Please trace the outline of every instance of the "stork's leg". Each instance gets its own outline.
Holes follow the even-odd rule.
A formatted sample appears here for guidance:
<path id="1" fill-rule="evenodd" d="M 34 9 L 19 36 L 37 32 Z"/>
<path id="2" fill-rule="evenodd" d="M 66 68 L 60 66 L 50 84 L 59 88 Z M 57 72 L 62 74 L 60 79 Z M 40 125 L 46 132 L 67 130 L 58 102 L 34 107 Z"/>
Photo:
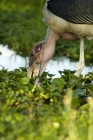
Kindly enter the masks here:
<path id="1" fill-rule="evenodd" d="M 82 37 L 80 40 L 80 56 L 79 60 L 78 67 L 77 71 L 76 76 L 79 77 L 83 69 L 85 64 L 84 57 L 84 39 Z"/>

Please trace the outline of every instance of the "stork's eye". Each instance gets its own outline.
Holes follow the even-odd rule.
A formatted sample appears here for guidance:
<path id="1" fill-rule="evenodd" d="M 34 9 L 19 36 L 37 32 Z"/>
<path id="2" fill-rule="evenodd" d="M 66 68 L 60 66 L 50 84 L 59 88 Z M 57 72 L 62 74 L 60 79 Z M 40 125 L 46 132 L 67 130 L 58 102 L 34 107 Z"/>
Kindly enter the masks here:
<path id="1" fill-rule="evenodd" d="M 42 46 L 39 46 L 36 51 L 38 52 L 41 51 Z"/>

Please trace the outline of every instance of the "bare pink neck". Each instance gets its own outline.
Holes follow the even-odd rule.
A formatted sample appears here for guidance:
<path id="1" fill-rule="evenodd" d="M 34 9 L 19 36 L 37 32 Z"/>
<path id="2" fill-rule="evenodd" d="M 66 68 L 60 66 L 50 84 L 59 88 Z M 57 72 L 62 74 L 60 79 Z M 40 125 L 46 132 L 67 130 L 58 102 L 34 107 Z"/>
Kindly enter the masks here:
<path id="1" fill-rule="evenodd" d="M 49 42 L 54 43 L 52 42 L 56 43 L 56 41 L 61 37 L 59 35 L 52 30 L 48 28 L 47 31 L 46 35 L 45 42 Z"/>

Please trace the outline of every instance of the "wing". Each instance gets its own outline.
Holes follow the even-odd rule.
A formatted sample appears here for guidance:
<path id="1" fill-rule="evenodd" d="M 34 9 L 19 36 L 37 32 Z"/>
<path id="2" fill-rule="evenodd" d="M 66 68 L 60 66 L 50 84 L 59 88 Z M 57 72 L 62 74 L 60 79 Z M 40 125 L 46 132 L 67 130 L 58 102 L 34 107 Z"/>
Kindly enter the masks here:
<path id="1" fill-rule="evenodd" d="M 92 24 L 93 22 L 93 0 L 48 0 L 47 2 L 48 6 L 47 4 L 47 9 L 52 13 L 57 16 L 70 22 L 77 24 Z"/>

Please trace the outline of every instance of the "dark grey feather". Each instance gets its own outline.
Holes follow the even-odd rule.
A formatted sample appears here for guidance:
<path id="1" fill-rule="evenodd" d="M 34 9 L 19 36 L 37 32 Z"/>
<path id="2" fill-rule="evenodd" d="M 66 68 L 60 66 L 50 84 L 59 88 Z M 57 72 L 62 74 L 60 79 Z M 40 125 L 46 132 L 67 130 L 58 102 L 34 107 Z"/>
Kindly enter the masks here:
<path id="1" fill-rule="evenodd" d="M 51 1 L 47 1 L 48 5 L 47 7 L 49 11 L 53 13 L 55 15 L 68 21 L 76 24 L 92 24 L 93 22 L 93 0 L 49 0 Z"/>

